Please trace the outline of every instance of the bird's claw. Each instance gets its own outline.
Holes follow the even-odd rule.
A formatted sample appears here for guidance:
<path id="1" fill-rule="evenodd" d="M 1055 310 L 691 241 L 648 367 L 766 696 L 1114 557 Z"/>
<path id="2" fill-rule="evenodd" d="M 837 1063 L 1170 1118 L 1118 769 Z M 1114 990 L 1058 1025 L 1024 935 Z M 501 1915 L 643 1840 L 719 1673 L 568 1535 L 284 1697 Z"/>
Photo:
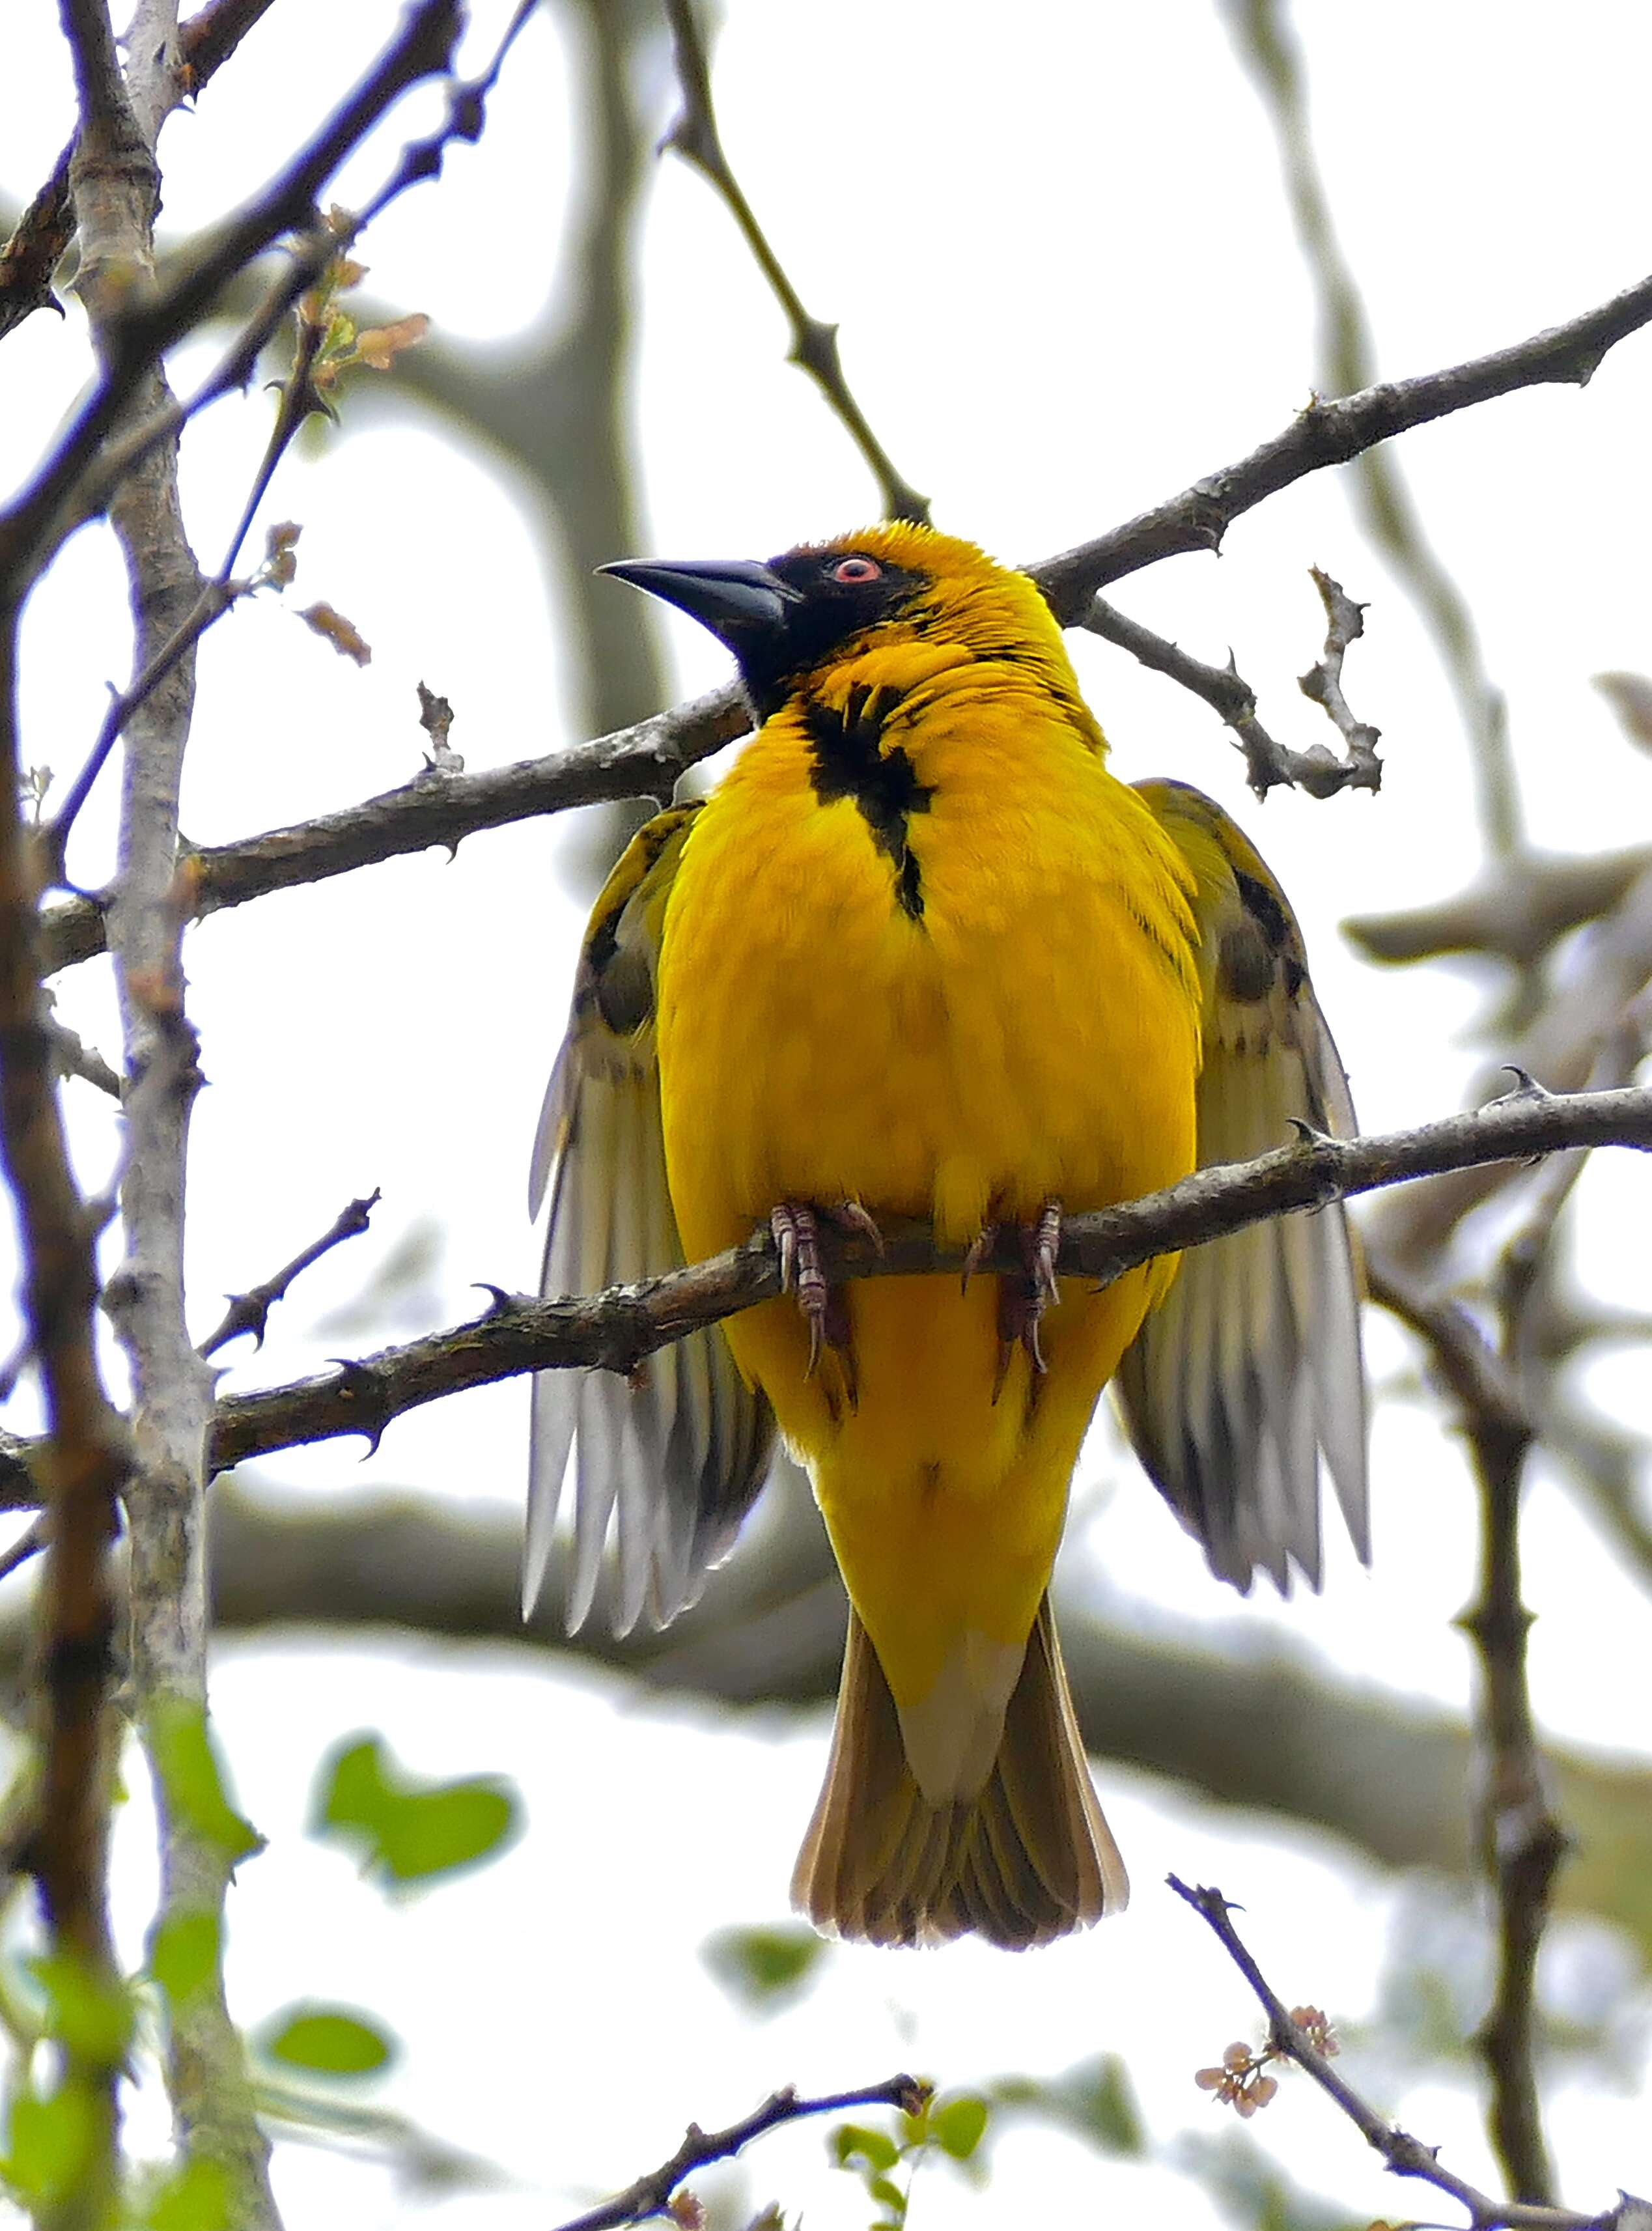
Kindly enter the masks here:
<path id="1" fill-rule="evenodd" d="M 818 1212 L 810 1205 L 795 1200 L 782 1201 L 771 1212 L 769 1225 L 777 1247 L 782 1293 L 794 1293 L 809 1329 L 809 1355 L 804 1378 L 815 1376 L 824 1346 L 838 1355 L 849 1403 L 855 1405 L 856 1389 L 849 1310 L 843 1290 L 828 1282 L 822 1260 L 819 1240 L 819 1215 L 823 1213 L 839 1227 L 868 1240 L 881 1258 L 884 1251 L 881 1232 L 871 1214 L 859 1201 L 844 1200 Z"/>
<path id="2" fill-rule="evenodd" d="M 1062 1225 L 1062 1206 L 1059 1200 L 1047 1200 L 1035 1225 L 1018 1227 L 1016 1234 L 1023 1270 L 1000 1277 L 997 1320 L 998 1353 L 991 1399 L 996 1406 L 1017 1346 L 1026 1354 L 1034 1374 L 1041 1376 L 1048 1370 L 1040 1340 L 1040 1322 L 1046 1310 L 1060 1299 L 1056 1270 Z M 996 1233 L 989 1230 L 975 1241 L 965 1261 L 965 1277 L 993 1242 Z"/>

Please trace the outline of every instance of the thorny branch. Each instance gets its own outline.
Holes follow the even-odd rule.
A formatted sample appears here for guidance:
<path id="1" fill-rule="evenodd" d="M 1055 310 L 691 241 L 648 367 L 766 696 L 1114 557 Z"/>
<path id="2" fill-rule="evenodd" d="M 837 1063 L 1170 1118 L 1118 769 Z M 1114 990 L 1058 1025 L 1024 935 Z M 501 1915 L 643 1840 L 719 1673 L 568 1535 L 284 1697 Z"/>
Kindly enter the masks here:
<path id="1" fill-rule="evenodd" d="M 699 760 L 746 732 L 750 711 L 732 685 L 607 735 L 543 757 L 460 775 L 425 771 L 410 783 L 361 804 L 232 844 L 190 854 L 197 917 L 403 855 L 439 846 L 452 848 L 468 834 L 575 807 L 639 795 L 668 799 L 681 774 Z M 55 970 L 91 958 L 105 949 L 104 899 L 81 896 L 49 909 L 42 926 L 48 967 Z"/>
<path id="2" fill-rule="evenodd" d="M 1611 347 L 1652 320 L 1652 275 L 1574 320 L 1477 359 L 1410 379 L 1380 383 L 1338 400 L 1313 399 L 1289 426 L 1242 459 L 1195 482 L 1180 494 L 1108 533 L 1028 568 L 1064 626 L 1081 624 L 1090 596 L 1130 572 L 1182 553 L 1216 551 L 1236 519 L 1313 471 L 1346 462 L 1404 431 L 1525 388 L 1545 384 L 1585 385 Z"/>
<path id="3" fill-rule="evenodd" d="M 708 2133 L 691 2123 L 680 2146 L 669 2158 L 611 2199 L 558 2227 L 559 2231 L 616 2231 L 667 2212 L 674 2192 L 694 2171 L 739 2153 L 746 2144 L 774 2130 L 797 2120 L 866 2106 L 886 2105 L 913 2116 L 921 2112 L 930 2095 L 929 2086 L 903 2073 L 876 2085 L 824 2097 L 801 2098 L 789 2086 L 775 2092 L 749 2116 L 721 2131 Z"/>
<path id="4" fill-rule="evenodd" d="M 1262 2004 L 1268 2021 L 1270 2050 L 1298 2066 L 1326 2092 L 1395 2174 L 1423 2181 L 1457 2202 L 1468 2214 L 1472 2231 L 1652 2231 L 1652 2207 L 1624 2193 L 1616 2207 L 1592 2216 L 1557 2207 L 1496 2200 L 1442 2166 L 1435 2150 L 1380 2117 L 1312 2041 L 1269 1983 L 1240 1937 L 1231 1917 L 1234 1909 L 1219 1888 L 1189 1885 L 1173 1873 L 1167 1878 L 1170 1888 L 1204 1919 Z"/>
<path id="5" fill-rule="evenodd" d="M 1301 753 L 1281 744 L 1257 720 L 1255 695 L 1230 657 L 1226 668 L 1211 667 L 1130 618 L 1099 595 L 1093 598 L 1081 623 L 1085 629 L 1127 650 L 1142 663 L 1175 681 L 1209 704 L 1232 730 L 1244 756 L 1248 782 L 1259 799 L 1281 784 L 1300 788 L 1321 799 L 1349 788 L 1379 789 L 1382 765 L 1374 748 L 1379 731 L 1354 721 L 1339 693 L 1341 652 L 1361 630 L 1360 611 L 1316 567 L 1312 575 L 1326 605 L 1333 630 L 1325 656 L 1300 685 L 1330 713 L 1349 747 L 1342 759 L 1320 745 Z M 1335 657 L 1335 709 L 1307 683 L 1326 673 Z M 1333 591 L 1352 618 L 1351 625 L 1329 611 Z"/>
<path id="6" fill-rule="evenodd" d="M 290 1285 L 298 1276 L 347 1239 L 368 1232 L 371 1211 L 381 1200 L 377 1187 L 371 1195 L 352 1200 L 342 1209 L 326 1231 L 265 1281 L 241 1294 L 230 1296 L 225 1315 L 212 1334 L 199 1344 L 198 1354 L 207 1359 L 237 1337 L 251 1333 L 256 1347 L 261 1347 L 270 1308 L 285 1297 Z"/>
<path id="7" fill-rule="evenodd" d="M 665 0 L 683 107 L 663 141 L 703 176 L 727 207 L 751 254 L 786 315 L 791 333 L 788 359 L 810 374 L 876 480 L 885 516 L 927 523 L 931 505 L 899 472 L 873 430 L 843 374 L 836 326 L 810 315 L 759 224 L 726 159 L 714 113 L 707 52 L 694 16 L 693 0 Z"/>
<path id="8" fill-rule="evenodd" d="M 209 1452 L 214 1471 L 285 1447 L 360 1433 L 375 1444 L 395 1417 L 455 1393 L 545 1368 L 602 1368 L 629 1374 L 661 1346 L 779 1293 L 775 1247 L 765 1230 L 740 1246 L 694 1267 L 593 1297 L 546 1303 L 490 1289 L 494 1303 L 483 1318 L 264 1392 L 226 1396 L 217 1403 Z M 1652 1090 L 1559 1096 L 1520 1093 L 1483 1109 L 1403 1132 L 1344 1141 L 1315 1135 L 1248 1163 L 1213 1166 L 1145 1199 L 1067 1219 L 1061 1237 L 1060 1272 L 1106 1283 L 1157 1255 L 1204 1243 L 1274 1215 L 1310 1209 L 1437 1171 L 1495 1159 L 1523 1159 L 1576 1146 L 1618 1144 L 1652 1149 Z M 889 1223 L 880 1255 L 867 1239 L 836 1232 L 821 1236 L 825 1268 L 832 1279 L 958 1270 L 963 1251 L 937 1251 L 927 1225 Z M 35 1502 L 25 1442 L 0 1446 L 0 1506 L 26 1509 Z M 1007 1236 L 979 1267 L 1010 1271 L 1019 1263 Z"/>

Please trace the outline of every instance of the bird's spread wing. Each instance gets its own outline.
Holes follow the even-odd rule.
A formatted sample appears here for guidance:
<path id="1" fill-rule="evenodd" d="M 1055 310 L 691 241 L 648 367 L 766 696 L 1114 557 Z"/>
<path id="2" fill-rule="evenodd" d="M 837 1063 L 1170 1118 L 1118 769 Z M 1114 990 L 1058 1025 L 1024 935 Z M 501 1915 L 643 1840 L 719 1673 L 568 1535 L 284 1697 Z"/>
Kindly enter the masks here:
<path id="1" fill-rule="evenodd" d="M 612 1624 L 623 1634 L 644 1614 L 661 1626 L 696 1598 L 706 1572 L 725 1555 L 764 1481 L 773 1440 L 773 1421 L 765 1398 L 745 1386 L 719 1328 L 699 1330 L 649 1357 L 636 1386 L 607 1371 L 545 1370 L 534 1377 L 524 1610 L 535 1603 L 548 1562 L 563 1478 L 574 1450 L 576 1497 L 573 1550 L 566 1613 L 570 1632 L 582 1625 L 590 1609 L 612 1518 L 618 1542 Z M 583 946 L 566 1034 L 550 1082 L 536 1139 L 529 1197 L 535 1216 L 548 1190 L 552 1206 L 539 1290 L 547 1297 L 588 1293 L 680 1268 L 685 1261 L 666 1179 L 655 1042 L 655 975 L 666 902 L 695 805 L 661 813 L 629 844 L 597 901 Z"/>
<path id="2" fill-rule="evenodd" d="M 1247 1590 L 1258 1567 L 1286 1591 L 1293 1561 L 1317 1587 L 1321 1568 L 1319 1473 L 1324 1461 L 1358 1555 L 1368 1557 L 1365 1397 L 1358 1328 L 1359 1280 L 1348 1224 L 1339 1203 L 1315 1213 L 1271 1219 L 1184 1252 L 1170 1291 L 1146 1320 L 1114 1381 L 1127 1428 L 1141 1460 L 1218 1575 Z M 1204 1065 L 1197 1090 L 1197 1151 L 1200 1166 L 1244 1160 L 1289 1141 L 1293 1118 L 1339 1136 L 1356 1128 L 1346 1078 L 1307 975 L 1300 930 L 1270 872 L 1225 812 L 1200 792 L 1174 782 L 1148 781 L 1138 788 L 1184 855 L 1196 881 L 1203 986 Z"/>

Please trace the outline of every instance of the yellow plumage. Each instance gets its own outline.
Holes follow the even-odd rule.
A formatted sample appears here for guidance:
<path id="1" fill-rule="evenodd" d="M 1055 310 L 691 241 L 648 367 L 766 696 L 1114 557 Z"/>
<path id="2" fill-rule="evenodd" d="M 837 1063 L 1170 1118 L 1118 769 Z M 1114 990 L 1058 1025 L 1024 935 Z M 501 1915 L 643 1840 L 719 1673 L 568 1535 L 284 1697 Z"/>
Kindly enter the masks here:
<path id="1" fill-rule="evenodd" d="M 610 1245 L 563 1251 L 547 1277 L 613 1278 L 710 1256 L 772 1214 L 927 1217 L 949 1244 L 1146 1193 L 1195 1167 L 1211 1123 L 1199 1100 L 1202 1032 L 1223 1048 L 1231 1153 L 1274 1114 L 1333 1115 L 1271 1050 L 1250 1097 L 1242 1017 L 1261 993 L 1318 1020 L 1300 967 L 1245 905 L 1259 863 L 1209 801 L 1167 785 L 1144 794 L 1115 780 L 1054 622 L 1031 582 L 930 529 L 891 524 L 758 567 L 619 569 L 703 617 L 735 650 L 763 725 L 707 804 L 633 849 L 599 902 L 545 1141 L 563 1194 L 598 1166 L 597 1200 L 627 1180 L 598 1130 L 616 1064 L 660 1128 L 667 1201 L 645 1141 L 625 1149 L 636 1200 L 596 1218 Z M 1096 1400 L 1178 1271 L 1165 1258 L 1095 1293 L 1062 1278 L 1041 1310 L 1033 1255 L 1028 1279 L 892 1277 L 851 1282 L 808 1322 L 791 1298 L 761 1305 L 706 1335 L 695 1369 L 726 1398 L 732 1356 L 756 1449 L 772 1416 L 809 1470 L 854 1609 L 832 1767 L 797 1872 L 798 1899 L 822 1925 L 889 1943 L 978 1931 L 1006 1944 L 1038 1942 L 1123 1903 L 1126 1879 L 1089 1786 L 1045 1598 L 1076 1457 Z M 539 1562 L 571 1432 L 609 1452 L 606 1482 L 581 1474 L 580 1505 L 620 1504 L 623 1576 L 626 1501 L 655 1458 L 664 1484 L 633 1525 L 629 1609 L 674 1610 L 756 1491 L 697 1433 L 681 1363 L 649 1420 L 542 1375 Z M 1278 1339 L 1277 1286 L 1220 1296 L 1230 1322 L 1205 1342 L 1206 1394 L 1233 1394 L 1238 1468 L 1280 1483 L 1288 1509 L 1317 1508 L 1317 1447 L 1363 1462 L 1355 1335 L 1352 1406 L 1291 1408 L 1315 1277 L 1352 1287 L 1344 1252 L 1312 1251 Z M 1144 1455 L 1184 1520 L 1212 1538 L 1181 1475 L 1200 1446 L 1171 1429 L 1191 1370 L 1185 1337 L 1135 1374 Z M 591 1023 L 603 970 L 644 969 L 636 1020 Z M 1259 944 L 1250 980 L 1239 980 L 1215 931 Z M 1274 1528 L 1253 1560 L 1279 1568 Z"/>

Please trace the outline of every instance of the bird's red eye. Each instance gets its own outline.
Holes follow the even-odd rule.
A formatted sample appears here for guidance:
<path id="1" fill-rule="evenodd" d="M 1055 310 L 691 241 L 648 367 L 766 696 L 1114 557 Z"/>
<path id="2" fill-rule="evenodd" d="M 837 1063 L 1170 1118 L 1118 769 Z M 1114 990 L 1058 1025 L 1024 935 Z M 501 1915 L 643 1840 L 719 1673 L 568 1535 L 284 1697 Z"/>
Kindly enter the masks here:
<path id="1" fill-rule="evenodd" d="M 841 559 L 832 569 L 831 579 L 840 585 L 855 585 L 873 582 L 881 578 L 881 568 L 874 559 L 862 555 L 854 555 Z"/>

